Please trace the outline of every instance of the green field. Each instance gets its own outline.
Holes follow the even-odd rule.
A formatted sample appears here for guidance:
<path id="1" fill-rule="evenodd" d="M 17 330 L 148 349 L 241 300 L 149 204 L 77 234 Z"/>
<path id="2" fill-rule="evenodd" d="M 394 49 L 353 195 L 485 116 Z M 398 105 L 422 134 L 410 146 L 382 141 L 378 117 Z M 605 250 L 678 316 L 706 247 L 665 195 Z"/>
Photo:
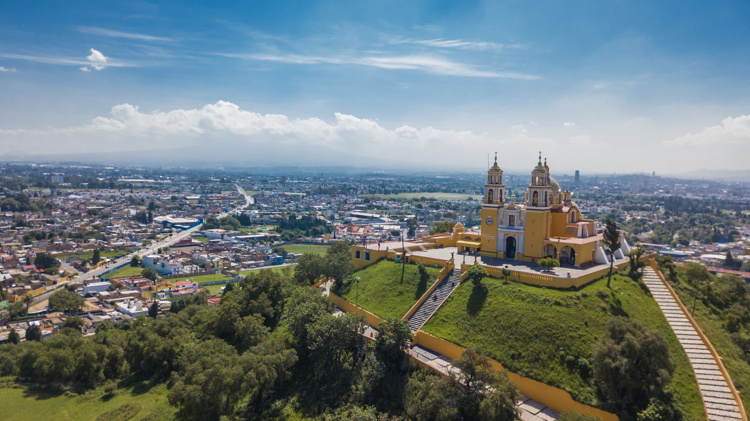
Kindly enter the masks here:
<path id="1" fill-rule="evenodd" d="M 140 275 L 144 268 L 142 267 L 133 267 L 128 264 L 112 272 L 104 274 L 100 277 L 103 279 L 111 279 L 113 278 L 124 277 Z"/>
<path id="2" fill-rule="evenodd" d="M 272 231 L 276 229 L 278 225 L 261 225 L 257 226 L 247 227 L 242 227 L 238 229 L 239 232 L 246 233 L 267 233 Z"/>
<path id="3" fill-rule="evenodd" d="M 193 240 L 200 242 L 207 243 L 209 240 L 209 238 L 201 236 L 202 237 L 192 237 Z"/>
<path id="4" fill-rule="evenodd" d="M 303 244 L 291 244 L 282 246 L 280 246 L 284 249 L 289 253 L 295 253 L 300 254 L 311 253 L 321 255 L 325 255 L 330 247 L 329 245 Z"/>
<path id="5" fill-rule="evenodd" d="M 401 283 L 402 265 L 391 261 L 383 260 L 366 267 L 354 273 L 351 278 L 360 277 L 359 286 L 353 281 L 345 283 L 337 294 L 351 303 L 356 304 L 382 318 L 401 318 L 434 282 L 439 274 L 439 269 L 427 268 L 430 275 L 429 280 L 424 288 L 419 288 L 419 277 L 417 265 L 411 264 L 405 265 L 404 279 Z"/>
<path id="6" fill-rule="evenodd" d="M 174 283 L 181 281 L 191 280 L 198 283 L 203 283 L 230 279 L 232 278 L 221 273 L 216 274 L 203 275 L 193 276 L 188 276 L 172 278 L 168 279 L 164 279 L 165 282 Z"/>
<path id="7" fill-rule="evenodd" d="M 294 271 L 294 264 L 290 265 L 280 266 L 274 266 L 252 269 L 244 270 L 240 271 L 240 276 L 246 276 L 256 274 L 260 271 L 271 271 L 282 274 L 288 271 L 289 275 L 293 277 Z"/>
<path id="8" fill-rule="evenodd" d="M 474 200 L 480 200 L 484 196 L 476 194 L 453 193 L 435 192 L 417 192 L 415 193 L 380 194 L 364 194 L 359 197 L 367 198 L 384 199 L 404 199 L 404 200 L 425 198 L 443 200 L 466 200 L 470 198 Z"/>
<path id="9" fill-rule="evenodd" d="M 720 315 L 716 314 L 714 309 L 709 309 L 699 298 L 695 303 L 695 310 L 693 316 L 709 340 L 723 360 L 724 364 L 738 391 L 745 407 L 750 407 L 750 366 L 742 350 L 732 339 L 732 334 L 725 329 L 726 322 Z M 692 310 L 694 293 L 691 287 L 684 282 L 678 285 L 672 285 L 683 304 Z"/>
<path id="10" fill-rule="evenodd" d="M 212 295 L 218 295 L 221 288 L 225 286 L 226 285 L 214 285 L 202 287 L 204 288 Z"/>
<path id="11" fill-rule="evenodd" d="M 638 321 L 658 332 L 666 339 L 675 368 L 671 384 L 676 392 L 678 405 L 687 420 L 704 419 L 704 411 L 696 382 L 688 359 L 655 301 L 635 282 L 624 276 L 616 275 L 612 281 L 612 295 L 606 285 L 606 279 L 600 279 L 576 291 L 548 289 L 490 278 L 483 279 L 483 288 L 475 289 L 471 283 L 462 284 L 423 328 L 427 332 L 466 347 L 478 346 L 511 371 L 569 391 L 575 400 L 592 405 L 599 405 L 595 391 L 595 387 L 586 367 L 592 359 L 592 347 L 606 331 L 608 320 L 615 315 L 621 315 Z"/>
<path id="12" fill-rule="evenodd" d="M 160 384 L 150 388 L 146 385 L 140 383 L 133 386 L 117 389 L 113 398 L 106 399 L 103 388 L 95 389 L 81 395 L 65 393 L 40 392 L 27 389 L 21 386 L 0 387 L 0 402 L 2 402 L 2 420 L 7 421 L 69 420 L 104 421 L 165 421 L 175 419 L 176 409 L 168 404 L 166 384 Z"/>

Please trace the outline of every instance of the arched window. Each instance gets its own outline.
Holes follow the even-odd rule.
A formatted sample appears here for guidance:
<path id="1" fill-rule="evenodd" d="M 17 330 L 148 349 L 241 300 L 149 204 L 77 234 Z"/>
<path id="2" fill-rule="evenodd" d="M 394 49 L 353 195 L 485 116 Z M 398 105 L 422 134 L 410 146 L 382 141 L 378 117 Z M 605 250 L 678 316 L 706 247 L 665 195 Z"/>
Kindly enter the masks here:
<path id="1" fill-rule="evenodd" d="M 355 257 L 356 259 L 360 259 L 360 257 L 361 255 L 359 250 L 356 250 Z"/>
<path id="2" fill-rule="evenodd" d="M 493 191 L 491 188 L 488 192 L 488 203 L 493 203 Z"/>
<path id="3" fill-rule="evenodd" d="M 539 201 L 538 195 L 538 191 L 533 191 L 532 196 L 532 206 L 538 206 L 538 199 Z"/>
<path id="4" fill-rule="evenodd" d="M 370 253 L 369 251 L 365 251 L 365 260 L 368 261 L 370 260 L 371 256 L 370 257 Z"/>
<path id="5" fill-rule="evenodd" d="M 545 191 L 544 196 L 544 205 L 547 206 L 548 202 L 548 193 L 549 192 Z"/>

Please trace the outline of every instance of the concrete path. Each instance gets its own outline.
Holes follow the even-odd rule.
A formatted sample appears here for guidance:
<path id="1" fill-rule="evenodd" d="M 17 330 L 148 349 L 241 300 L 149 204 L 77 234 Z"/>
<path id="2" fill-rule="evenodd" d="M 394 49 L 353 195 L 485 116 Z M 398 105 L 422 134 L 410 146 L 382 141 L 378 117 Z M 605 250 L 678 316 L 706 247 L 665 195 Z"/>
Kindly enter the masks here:
<path id="1" fill-rule="evenodd" d="M 685 351 L 692 365 L 705 406 L 705 410 L 709 421 L 729 421 L 742 420 L 737 404 L 725 379 L 722 375 L 710 352 L 684 314 L 677 303 L 652 268 L 647 266 L 644 270 L 644 282 L 661 309 Z"/>
<path id="2" fill-rule="evenodd" d="M 550 421 L 557 420 L 560 414 L 544 405 L 525 396 L 521 395 L 516 403 L 519 410 L 520 419 L 524 421 Z M 416 345 L 412 345 L 408 353 L 438 371 L 446 375 L 457 370 L 452 364 L 452 359 L 449 358 L 429 349 Z"/>

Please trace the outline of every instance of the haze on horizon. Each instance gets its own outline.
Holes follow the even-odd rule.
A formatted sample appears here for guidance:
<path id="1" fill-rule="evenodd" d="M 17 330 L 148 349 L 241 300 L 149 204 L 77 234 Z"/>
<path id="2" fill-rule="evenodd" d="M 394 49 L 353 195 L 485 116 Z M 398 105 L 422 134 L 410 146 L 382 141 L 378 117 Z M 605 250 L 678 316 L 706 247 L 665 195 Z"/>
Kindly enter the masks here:
<path id="1" fill-rule="evenodd" d="M 540 149 L 554 171 L 684 173 L 702 169 L 747 170 L 750 153 L 750 8 L 749 2 L 530 2 L 283 2 L 184 5 L 173 2 L 6 2 L 0 21 L 0 160 L 51 156 L 92 158 L 142 155 L 144 160 L 193 161 L 313 166 L 335 165 L 463 170 L 484 170 L 488 153 L 499 152 L 501 167 L 518 171 L 532 168 Z"/>

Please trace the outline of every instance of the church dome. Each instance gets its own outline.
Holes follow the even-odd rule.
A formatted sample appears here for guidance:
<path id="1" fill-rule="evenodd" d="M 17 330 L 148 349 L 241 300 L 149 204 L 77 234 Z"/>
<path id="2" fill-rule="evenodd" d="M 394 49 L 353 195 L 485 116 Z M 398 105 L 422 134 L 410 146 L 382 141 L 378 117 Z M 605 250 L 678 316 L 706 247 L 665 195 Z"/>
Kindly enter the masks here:
<path id="1" fill-rule="evenodd" d="M 558 183 L 555 178 L 550 177 L 550 186 L 553 193 L 559 193 L 560 191 L 560 189 Z"/>

